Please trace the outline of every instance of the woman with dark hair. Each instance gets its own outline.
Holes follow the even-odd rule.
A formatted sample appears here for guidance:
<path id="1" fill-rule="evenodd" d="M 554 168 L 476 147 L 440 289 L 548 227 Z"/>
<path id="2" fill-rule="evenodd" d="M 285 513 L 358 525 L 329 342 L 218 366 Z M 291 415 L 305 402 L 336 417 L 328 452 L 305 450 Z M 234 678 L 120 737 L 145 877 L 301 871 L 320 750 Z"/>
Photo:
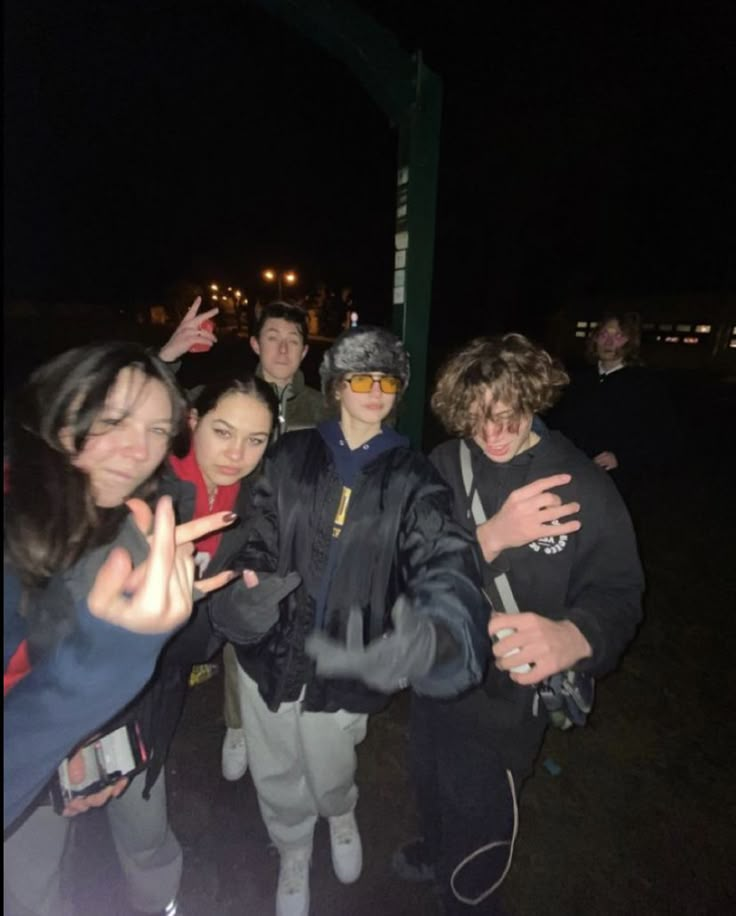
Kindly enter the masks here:
<path id="1" fill-rule="evenodd" d="M 427 460 L 386 422 L 409 382 L 409 356 L 395 335 L 380 328 L 362 327 L 343 333 L 325 355 L 320 370 L 323 391 L 340 417 L 281 437 L 254 491 L 255 517 L 246 546 L 232 567 L 254 570 L 260 578 L 297 573 L 303 585 L 279 604 L 276 623 L 254 650 L 233 637 L 239 664 L 241 706 L 250 768 L 266 828 L 281 857 L 275 910 L 278 916 L 306 916 L 309 909 L 309 869 L 315 825 L 320 815 L 329 821 L 333 868 L 339 881 L 351 884 L 362 870 L 362 848 L 354 813 L 357 800 L 355 747 L 365 736 L 368 714 L 382 709 L 391 694 L 407 687 L 435 696 L 453 696 L 480 679 L 487 653 L 486 617 L 472 541 L 451 518 L 450 494 Z"/>
<path id="2" fill-rule="evenodd" d="M 192 663 L 208 656 L 219 644 L 209 624 L 209 601 L 201 601 L 190 622 L 169 642 L 144 693 L 102 731 L 109 734 L 124 725 L 133 727 L 144 748 L 148 763 L 142 774 L 92 803 L 101 804 L 113 796 L 106 809 L 119 859 L 126 877 L 131 905 L 142 912 L 175 914 L 182 867 L 182 851 L 168 824 L 163 766 L 186 693 L 188 673 Z M 249 376 L 203 387 L 190 416 L 191 449 L 183 459 L 172 457 L 159 483 L 159 492 L 171 494 L 181 519 L 203 519 L 214 511 L 218 519 L 235 521 L 233 510 L 246 514 L 247 492 L 240 482 L 259 465 L 275 421 L 274 397 L 266 384 Z M 58 874 L 66 838 L 66 823 L 46 810 L 32 816 L 20 829 L 11 851 L 20 855 L 43 834 L 46 838 L 34 872 L 45 877 L 44 883 L 25 880 L 25 886 L 13 887 L 14 896 L 23 898 L 27 913 L 56 912 L 59 905 Z M 196 583 L 200 591 L 228 580 L 227 557 L 243 540 L 243 529 L 233 524 L 223 535 L 208 533 L 193 542 L 200 556 L 194 560 L 201 571 L 205 565 L 221 574 Z M 143 458 L 144 453 L 159 463 L 169 449 L 156 449 L 131 435 L 132 440 L 111 464 L 85 460 L 104 483 L 106 504 L 114 504 L 110 487 L 119 486 L 118 476 L 130 474 L 130 466 L 120 459 Z M 211 596 L 224 620 L 238 599 L 239 591 L 226 589 Z M 112 443 L 101 440 L 82 450 L 82 455 L 110 452 Z M 74 803 L 65 813 L 72 815 L 87 809 L 88 805 Z M 118 712 L 124 705 L 123 701 L 109 711 Z M 57 885 L 54 894 L 47 894 L 50 885 Z M 105 413 L 97 422 L 105 424 L 108 418 Z M 151 434 L 157 434 L 159 426 L 151 425 Z M 201 560 L 205 552 L 209 557 L 209 565 Z M 79 763 L 75 755 L 69 766 Z"/>
<path id="3" fill-rule="evenodd" d="M 152 514 L 144 502 L 133 500 L 130 514 L 125 504 L 130 497 L 146 497 L 185 419 L 185 404 L 177 385 L 163 364 L 133 343 L 109 343 L 75 348 L 37 369 L 13 401 L 9 413 L 5 513 L 4 650 L 5 693 L 4 827 L 12 826 L 31 807 L 64 757 L 84 738 L 124 707 L 150 678 L 162 646 L 192 612 L 194 566 L 186 540 L 227 524 L 221 515 L 177 531 L 175 547 L 172 506 L 167 498 L 157 505 L 151 555 L 145 537 Z M 5 855 L 20 866 L 6 871 L 6 912 L 33 912 L 33 887 L 55 913 L 52 889 L 35 858 L 24 855 L 23 823 L 5 844 Z M 220 577 L 199 584 L 202 592 L 225 581 Z M 119 788 L 104 790 L 102 802 Z"/>

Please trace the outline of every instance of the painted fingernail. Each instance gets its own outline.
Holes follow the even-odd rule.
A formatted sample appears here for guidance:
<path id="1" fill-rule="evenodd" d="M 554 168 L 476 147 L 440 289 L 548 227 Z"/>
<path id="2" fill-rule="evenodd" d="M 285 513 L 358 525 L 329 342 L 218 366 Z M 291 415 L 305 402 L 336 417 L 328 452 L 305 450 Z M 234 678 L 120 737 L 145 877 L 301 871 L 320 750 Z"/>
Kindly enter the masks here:
<path id="1" fill-rule="evenodd" d="M 227 523 L 232 523 L 238 519 L 238 514 L 230 512 L 223 515 L 223 521 Z"/>

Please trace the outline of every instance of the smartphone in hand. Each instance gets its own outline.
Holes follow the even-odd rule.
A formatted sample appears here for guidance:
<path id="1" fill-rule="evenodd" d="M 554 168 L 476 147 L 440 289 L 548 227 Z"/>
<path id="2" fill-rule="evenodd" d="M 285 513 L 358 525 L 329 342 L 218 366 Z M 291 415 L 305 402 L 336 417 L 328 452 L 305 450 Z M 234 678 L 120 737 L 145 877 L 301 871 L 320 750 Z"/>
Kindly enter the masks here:
<path id="1" fill-rule="evenodd" d="M 144 769 L 148 762 L 149 756 L 142 739 L 138 722 L 125 725 L 105 735 L 97 737 L 74 754 L 81 753 L 85 768 L 85 777 L 81 783 L 72 783 L 69 777 L 68 766 L 70 758 L 66 758 L 58 768 L 56 776 L 52 782 L 51 793 L 56 813 L 62 813 L 67 804 L 77 797 L 92 795 L 115 783 L 122 777 L 131 777 Z"/>

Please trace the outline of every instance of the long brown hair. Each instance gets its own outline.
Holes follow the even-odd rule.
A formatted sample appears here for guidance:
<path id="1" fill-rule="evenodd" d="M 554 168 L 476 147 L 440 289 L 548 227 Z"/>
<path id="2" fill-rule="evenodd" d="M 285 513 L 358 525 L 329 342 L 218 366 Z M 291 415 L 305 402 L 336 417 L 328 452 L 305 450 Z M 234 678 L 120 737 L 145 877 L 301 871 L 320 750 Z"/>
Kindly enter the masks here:
<path id="1" fill-rule="evenodd" d="M 640 361 L 641 333 L 641 320 L 639 314 L 635 312 L 623 312 L 609 311 L 603 315 L 595 328 L 590 332 L 586 342 L 586 356 L 589 362 L 596 363 L 598 359 L 596 345 L 597 337 L 608 322 L 615 321 L 619 324 L 622 333 L 628 339 L 621 349 L 621 357 L 625 365 L 637 365 Z"/>
<path id="2" fill-rule="evenodd" d="M 132 368 L 164 384 L 172 402 L 172 440 L 185 427 L 185 402 L 176 381 L 164 364 L 136 343 L 111 342 L 75 348 L 59 355 L 35 371 L 10 404 L 8 423 L 8 450 L 5 526 L 5 555 L 26 588 L 42 588 L 54 574 L 70 568 L 86 551 L 113 540 L 125 515 L 125 506 L 106 510 L 95 505 L 89 476 L 74 466 L 72 459 L 83 447 L 122 369 Z M 134 494 L 144 498 L 152 494 L 156 481 L 156 474 Z"/>

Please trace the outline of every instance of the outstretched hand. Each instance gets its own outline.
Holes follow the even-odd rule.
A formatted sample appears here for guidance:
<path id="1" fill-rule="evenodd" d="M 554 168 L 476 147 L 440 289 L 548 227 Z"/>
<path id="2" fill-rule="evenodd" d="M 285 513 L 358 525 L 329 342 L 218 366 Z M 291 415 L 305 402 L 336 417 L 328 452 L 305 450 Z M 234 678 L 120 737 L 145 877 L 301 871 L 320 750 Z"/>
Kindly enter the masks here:
<path id="1" fill-rule="evenodd" d="M 363 615 L 359 608 L 354 608 L 349 612 L 345 645 L 320 633 L 311 634 L 304 643 L 307 654 L 315 660 L 317 675 L 328 678 L 357 678 L 373 689 L 388 694 L 406 688 L 414 679 L 426 675 L 434 663 L 436 654 L 437 634 L 432 622 L 415 612 L 410 600 L 402 595 L 396 601 L 391 612 L 394 630 L 365 645 L 363 635 Z"/>
<path id="2" fill-rule="evenodd" d="M 580 504 L 576 502 L 563 504 L 559 495 L 550 491 L 554 488 L 570 483 L 571 474 L 559 474 L 537 480 L 511 492 L 498 512 L 475 530 L 486 562 L 492 562 L 504 549 L 523 546 L 541 537 L 566 534 L 578 531 L 581 527 L 581 521 L 575 520 L 559 523 L 560 519 L 580 511 Z"/>
<path id="3" fill-rule="evenodd" d="M 149 539 L 150 551 L 145 561 L 135 568 L 127 550 L 119 547 L 114 548 L 98 572 L 88 598 L 89 611 L 99 618 L 137 633 L 165 633 L 177 628 L 189 618 L 193 604 L 194 568 L 192 541 L 232 523 L 231 513 L 219 513 L 176 526 L 171 497 L 165 496 L 158 501 L 153 519 L 153 533 Z M 140 500 L 129 500 L 128 505 L 141 532 L 147 535 L 151 524 L 151 510 Z M 233 578 L 233 573 L 226 571 L 214 577 L 197 582 L 197 590 L 205 593 L 222 586 Z"/>
<path id="4" fill-rule="evenodd" d="M 246 645 L 255 641 L 265 635 L 279 619 L 281 601 L 293 592 L 301 583 L 301 576 L 295 572 L 288 573 L 285 577 L 263 572 L 260 576 L 252 570 L 243 570 L 241 581 L 237 581 L 229 590 L 225 602 L 213 602 L 210 606 L 210 618 L 214 629 L 229 641 L 237 645 Z"/>
<path id="5" fill-rule="evenodd" d="M 200 313 L 198 311 L 202 301 L 201 296 L 197 296 L 170 338 L 159 352 L 159 358 L 165 362 L 174 362 L 190 350 L 193 345 L 201 345 L 208 349 L 218 341 L 213 332 L 202 326 L 204 322 L 218 314 L 220 310 L 216 308 Z"/>

